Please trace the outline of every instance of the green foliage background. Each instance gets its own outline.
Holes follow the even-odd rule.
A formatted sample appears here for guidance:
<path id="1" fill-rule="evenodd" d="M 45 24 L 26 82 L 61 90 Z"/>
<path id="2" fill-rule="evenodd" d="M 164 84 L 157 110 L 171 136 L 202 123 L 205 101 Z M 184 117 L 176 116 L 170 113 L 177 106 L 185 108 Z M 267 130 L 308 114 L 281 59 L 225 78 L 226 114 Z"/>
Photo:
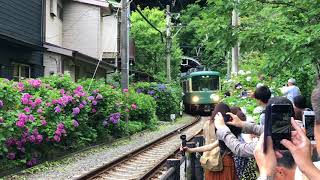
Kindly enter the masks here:
<path id="1" fill-rule="evenodd" d="M 231 59 L 230 53 L 233 46 L 239 41 L 241 52 L 240 69 L 253 71 L 258 75 L 262 75 L 272 82 L 275 82 L 277 87 L 282 87 L 287 81 L 291 77 L 295 78 L 304 95 L 309 96 L 315 84 L 316 75 L 320 65 L 319 55 L 320 19 L 320 7 L 317 0 L 283 0 L 279 1 L 267 0 L 241 0 L 239 4 L 232 0 L 207 0 L 207 6 L 202 6 L 195 4 L 189 5 L 186 9 L 181 12 L 181 22 L 187 26 L 179 34 L 180 44 L 183 48 L 184 53 L 189 56 L 196 56 L 195 50 L 200 48 L 200 53 L 198 57 L 204 65 L 216 70 L 226 73 L 227 61 Z M 233 9 L 238 9 L 240 16 L 240 26 L 236 27 L 231 27 Z"/>
<path id="2" fill-rule="evenodd" d="M 136 64 L 132 67 L 136 70 L 144 72 L 154 76 L 155 78 L 160 80 L 165 81 L 166 73 L 166 57 L 165 46 L 166 48 L 165 39 L 162 43 L 159 32 L 152 28 L 137 12 L 133 12 L 131 16 L 131 35 L 134 40 L 136 45 Z M 166 21 L 165 16 L 165 12 L 155 8 L 152 9 L 146 8 L 141 10 L 148 20 L 160 30 L 165 36 Z M 179 46 L 177 39 L 174 38 L 172 41 L 171 57 L 171 74 L 173 80 L 179 77 L 182 52 Z"/>

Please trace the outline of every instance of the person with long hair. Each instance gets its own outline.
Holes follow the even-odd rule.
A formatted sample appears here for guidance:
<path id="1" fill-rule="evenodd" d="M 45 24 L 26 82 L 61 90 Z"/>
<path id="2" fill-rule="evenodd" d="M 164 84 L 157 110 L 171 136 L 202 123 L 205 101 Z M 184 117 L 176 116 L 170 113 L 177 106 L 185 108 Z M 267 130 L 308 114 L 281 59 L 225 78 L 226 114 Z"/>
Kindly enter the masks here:
<path id="1" fill-rule="evenodd" d="M 216 129 L 215 130 L 214 120 L 216 116 L 218 113 L 223 116 L 227 118 L 226 114 L 230 112 L 230 110 L 229 106 L 223 103 L 218 103 L 213 111 L 211 117 L 204 125 L 203 132 L 204 138 L 205 136 L 206 145 L 201 147 L 193 148 L 184 148 L 185 151 L 190 152 L 204 152 L 203 156 L 206 156 L 206 153 L 210 153 L 210 151 L 214 150 L 218 150 L 215 148 L 220 148 L 220 155 L 222 159 L 222 169 L 218 171 L 205 170 L 205 179 L 208 180 L 234 180 L 238 179 L 236 175 L 235 165 L 232 152 L 231 151 L 225 144 L 223 141 L 217 141 L 211 142 L 211 139 L 215 139 L 217 138 L 215 133 Z M 230 130 L 237 136 L 241 133 L 241 129 L 233 126 L 229 126 Z M 229 119 L 225 118 L 226 121 L 229 121 Z"/>

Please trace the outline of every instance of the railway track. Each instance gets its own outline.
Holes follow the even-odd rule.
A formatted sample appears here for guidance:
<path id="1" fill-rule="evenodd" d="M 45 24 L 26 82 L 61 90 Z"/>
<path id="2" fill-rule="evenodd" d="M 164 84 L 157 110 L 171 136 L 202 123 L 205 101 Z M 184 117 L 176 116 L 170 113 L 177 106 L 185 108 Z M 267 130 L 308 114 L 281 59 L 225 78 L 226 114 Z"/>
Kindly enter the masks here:
<path id="1" fill-rule="evenodd" d="M 179 148 L 181 143 L 180 137 L 180 133 L 186 134 L 189 140 L 196 135 L 202 127 L 202 123 L 200 123 L 201 116 L 197 116 L 193 122 L 189 124 L 177 129 L 166 135 L 161 137 L 150 143 L 119 158 L 101 167 L 79 177 L 78 180 L 90 179 L 101 180 L 127 180 L 146 179 L 152 177 L 157 170 L 161 167 L 168 158 L 172 157 Z"/>

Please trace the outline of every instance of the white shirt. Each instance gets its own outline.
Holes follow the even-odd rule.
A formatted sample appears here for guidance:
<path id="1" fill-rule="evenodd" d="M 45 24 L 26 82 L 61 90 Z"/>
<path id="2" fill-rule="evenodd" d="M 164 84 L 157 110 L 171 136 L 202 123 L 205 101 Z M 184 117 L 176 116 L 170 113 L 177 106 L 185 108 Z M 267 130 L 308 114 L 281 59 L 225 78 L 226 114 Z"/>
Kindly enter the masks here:
<path id="1" fill-rule="evenodd" d="M 293 102 L 294 97 L 295 97 L 301 94 L 300 91 L 300 89 L 296 86 L 292 85 L 294 86 L 291 86 L 280 88 L 282 93 L 292 102 Z"/>

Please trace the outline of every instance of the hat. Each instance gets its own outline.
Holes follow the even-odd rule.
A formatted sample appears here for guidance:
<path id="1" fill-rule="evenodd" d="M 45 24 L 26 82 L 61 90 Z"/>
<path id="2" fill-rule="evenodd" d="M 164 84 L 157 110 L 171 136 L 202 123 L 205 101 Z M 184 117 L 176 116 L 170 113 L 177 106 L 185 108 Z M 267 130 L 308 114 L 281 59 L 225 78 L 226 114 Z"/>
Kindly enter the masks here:
<path id="1" fill-rule="evenodd" d="M 295 84 L 296 82 L 296 80 L 292 78 L 291 77 L 288 81 L 288 83 L 290 83 Z"/>

